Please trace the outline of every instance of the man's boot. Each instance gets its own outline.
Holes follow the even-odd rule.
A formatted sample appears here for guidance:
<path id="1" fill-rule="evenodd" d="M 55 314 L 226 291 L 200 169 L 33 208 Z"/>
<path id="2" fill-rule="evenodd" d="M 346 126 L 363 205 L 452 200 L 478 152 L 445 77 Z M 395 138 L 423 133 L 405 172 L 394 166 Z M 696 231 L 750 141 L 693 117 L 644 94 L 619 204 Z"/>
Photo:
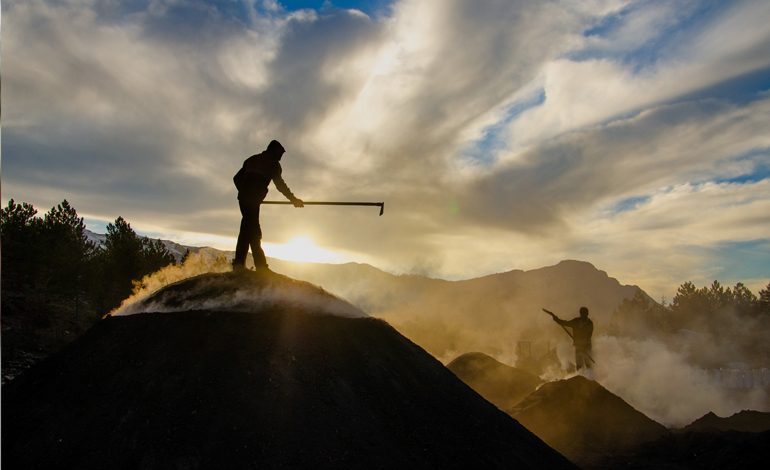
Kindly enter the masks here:
<path id="1" fill-rule="evenodd" d="M 252 246 L 252 252 L 254 263 L 255 268 L 254 269 L 258 272 L 271 272 L 268 267 L 265 254 L 259 243 L 256 247 Z"/>

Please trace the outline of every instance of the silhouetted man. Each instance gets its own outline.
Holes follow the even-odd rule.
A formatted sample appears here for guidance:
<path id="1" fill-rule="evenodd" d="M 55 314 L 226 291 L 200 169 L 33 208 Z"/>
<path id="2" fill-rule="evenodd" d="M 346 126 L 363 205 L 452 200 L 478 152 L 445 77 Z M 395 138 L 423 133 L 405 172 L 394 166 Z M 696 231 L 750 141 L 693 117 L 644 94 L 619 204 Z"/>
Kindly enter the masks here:
<path id="1" fill-rule="evenodd" d="M 553 320 L 563 326 L 572 328 L 572 334 L 573 344 L 575 348 L 575 363 L 578 370 L 584 367 L 591 368 L 593 363 L 591 355 L 591 340 L 593 329 L 593 323 L 588 317 L 589 312 L 587 307 L 581 307 L 579 311 L 581 316 L 567 321 L 559 319 L 556 315 L 549 311 Z"/>
<path id="2" fill-rule="evenodd" d="M 247 158 L 244 162 L 243 166 L 235 176 L 234 181 L 238 191 L 239 205 L 242 217 L 233 264 L 233 270 L 245 269 L 245 262 L 249 246 L 251 247 L 255 268 L 259 270 L 267 270 L 268 266 L 261 245 L 262 234 L 259 219 L 260 205 L 267 195 L 269 182 L 273 181 L 277 189 L 296 207 L 304 207 L 303 201 L 294 196 L 283 179 L 280 161 L 285 149 L 278 141 L 272 140 L 265 151 Z"/>

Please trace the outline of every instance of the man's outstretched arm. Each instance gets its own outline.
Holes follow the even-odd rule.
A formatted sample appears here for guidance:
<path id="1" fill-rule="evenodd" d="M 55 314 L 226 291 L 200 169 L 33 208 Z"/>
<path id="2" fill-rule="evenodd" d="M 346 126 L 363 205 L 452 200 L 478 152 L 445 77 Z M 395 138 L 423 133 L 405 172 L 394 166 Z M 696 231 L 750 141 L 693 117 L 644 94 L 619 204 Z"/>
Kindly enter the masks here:
<path id="1" fill-rule="evenodd" d="M 304 207 L 303 201 L 295 196 L 291 191 L 288 186 L 283 179 L 280 173 L 274 177 L 273 181 L 276 187 L 286 198 L 292 202 L 295 207 Z"/>
<path id="2" fill-rule="evenodd" d="M 544 308 L 542 310 L 550 315 L 555 322 L 561 325 L 565 325 L 563 324 L 567 323 L 563 320 L 562 320 L 553 312 Z"/>

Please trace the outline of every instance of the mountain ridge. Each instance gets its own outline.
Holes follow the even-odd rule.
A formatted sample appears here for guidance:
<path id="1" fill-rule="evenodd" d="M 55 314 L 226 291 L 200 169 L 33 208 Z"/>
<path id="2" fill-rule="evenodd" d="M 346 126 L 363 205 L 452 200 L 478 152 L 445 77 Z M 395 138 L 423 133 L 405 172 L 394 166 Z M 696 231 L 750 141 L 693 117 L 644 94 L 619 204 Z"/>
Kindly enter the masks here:
<path id="1" fill-rule="evenodd" d="M 743 410 L 727 417 L 721 417 L 712 412 L 706 414 L 686 426 L 678 431 L 689 432 L 722 432 L 726 431 L 747 432 L 757 433 L 761 432 L 770 431 L 770 412 L 762 412 L 754 410 Z"/>
<path id="2" fill-rule="evenodd" d="M 600 334 L 609 325 L 611 316 L 623 300 L 633 298 L 641 289 L 635 285 L 627 285 L 586 261 L 564 260 L 554 265 L 527 270 L 517 269 L 464 280 L 444 280 L 413 274 L 395 275 L 365 263 L 328 264 L 322 263 L 301 263 L 269 258 L 271 269 L 320 286 L 374 316 L 383 318 L 445 363 L 464 352 L 477 351 L 499 358 L 516 358 L 518 341 L 534 342 L 535 354 L 545 353 L 548 345 L 564 340 L 563 333 L 553 327 L 551 319 L 540 311 L 544 306 L 566 318 L 577 316 L 578 307 L 588 306 L 595 324 L 595 334 Z M 199 248 L 227 257 L 233 253 L 210 248 Z"/>

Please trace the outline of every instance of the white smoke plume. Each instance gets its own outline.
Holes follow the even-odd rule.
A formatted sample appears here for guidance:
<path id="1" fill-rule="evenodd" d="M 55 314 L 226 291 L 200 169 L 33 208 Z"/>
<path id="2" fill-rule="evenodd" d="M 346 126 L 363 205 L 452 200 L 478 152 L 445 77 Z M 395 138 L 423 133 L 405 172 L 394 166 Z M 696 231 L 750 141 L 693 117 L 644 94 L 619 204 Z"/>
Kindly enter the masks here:
<path id="1" fill-rule="evenodd" d="M 183 264 L 167 266 L 137 282 L 134 293 L 112 312 L 110 316 L 121 316 L 143 313 L 177 312 L 199 310 L 253 312 L 276 306 L 306 312 L 356 318 L 367 316 L 362 310 L 312 284 L 278 275 L 258 276 L 254 273 L 227 273 L 231 269 L 229 260 L 223 256 L 214 256 L 203 251 L 190 255 Z M 189 283 L 182 289 L 157 292 L 163 288 L 185 280 Z M 207 275 L 223 273 L 218 276 Z"/>
<path id="2" fill-rule="evenodd" d="M 680 352 L 675 351 L 658 339 L 652 338 L 642 340 L 608 335 L 601 335 L 594 338 L 592 355 L 596 359 L 595 368 L 574 372 L 574 349 L 570 342 L 564 341 L 554 346 L 560 363 L 547 368 L 540 378 L 546 382 L 568 379 L 578 374 L 598 383 L 650 418 L 670 428 L 680 428 L 710 412 L 723 416 L 730 416 L 742 410 L 770 411 L 770 369 L 708 369 L 697 365 Z"/>
<path id="3" fill-rule="evenodd" d="M 600 336 L 594 339 L 594 353 L 596 357 L 595 379 L 608 389 L 651 418 L 669 427 L 681 427 L 711 411 L 721 416 L 728 416 L 744 409 L 767 411 L 770 407 L 767 374 L 761 374 L 754 380 L 741 384 L 728 380 L 717 370 L 706 369 L 696 365 L 681 353 L 672 350 L 662 342 L 653 338 L 642 340 L 611 336 Z"/>
<path id="4" fill-rule="evenodd" d="M 122 301 L 121 305 L 107 315 L 112 316 L 119 316 L 138 312 L 133 312 L 131 306 L 141 302 L 158 290 L 173 283 L 201 274 L 225 272 L 231 269 L 230 263 L 224 255 L 213 251 L 200 250 L 190 254 L 182 264 L 171 264 L 134 282 L 134 289 L 131 296 Z"/>

